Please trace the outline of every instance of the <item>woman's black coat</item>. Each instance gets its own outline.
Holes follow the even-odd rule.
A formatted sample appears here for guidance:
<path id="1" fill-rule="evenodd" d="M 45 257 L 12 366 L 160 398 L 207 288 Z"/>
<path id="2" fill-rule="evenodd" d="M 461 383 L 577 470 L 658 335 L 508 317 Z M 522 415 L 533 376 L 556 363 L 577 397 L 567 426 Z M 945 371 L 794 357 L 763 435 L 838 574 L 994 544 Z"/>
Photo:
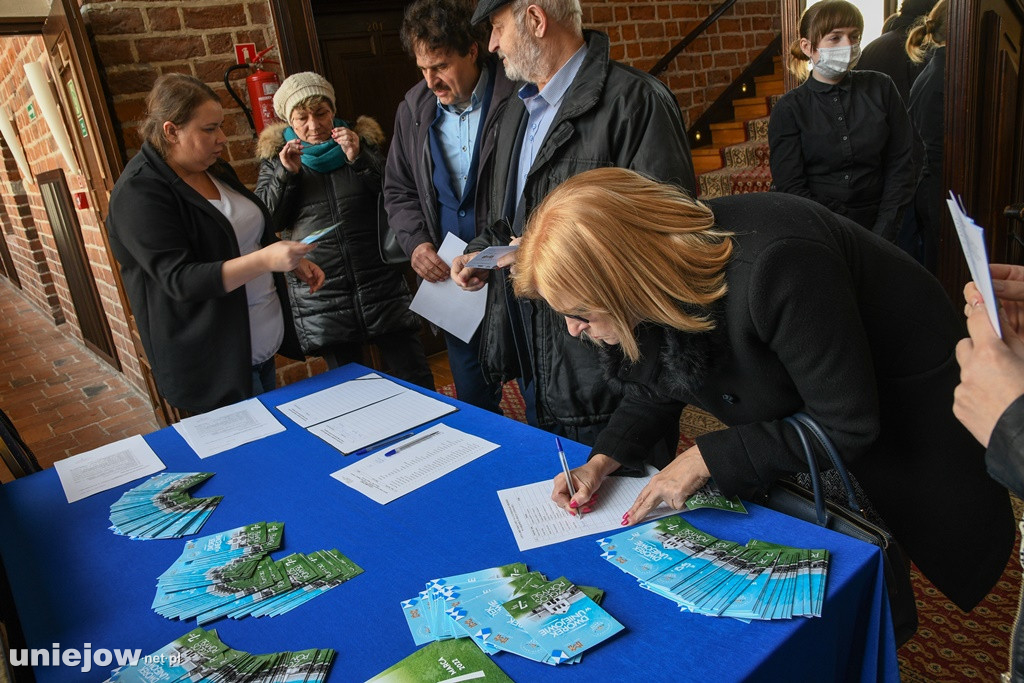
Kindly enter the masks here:
<path id="1" fill-rule="evenodd" d="M 621 361 L 621 354 L 609 349 L 610 362 L 628 394 L 593 448 L 631 466 L 649 458 L 654 440 L 675 433 L 683 404 L 692 403 L 710 412 L 730 428 L 700 437 L 695 441 L 714 479 L 724 492 L 754 499 L 780 477 L 805 469 L 795 431 L 781 420 L 797 411 L 807 412 L 824 427 L 879 512 L 922 572 L 961 608 L 971 609 L 988 591 L 1003 571 L 1014 537 L 1013 517 L 1006 492 L 986 474 L 983 449 L 952 414 L 953 391 L 960 375 L 953 349 L 965 334 L 964 323 L 938 282 L 899 248 L 813 202 L 785 194 L 737 195 L 709 201 L 719 228 L 734 232 L 735 252 L 727 268 L 728 295 L 716 307 L 717 330 L 697 335 L 645 324 L 638 331 L 643 356 L 636 365 Z"/>

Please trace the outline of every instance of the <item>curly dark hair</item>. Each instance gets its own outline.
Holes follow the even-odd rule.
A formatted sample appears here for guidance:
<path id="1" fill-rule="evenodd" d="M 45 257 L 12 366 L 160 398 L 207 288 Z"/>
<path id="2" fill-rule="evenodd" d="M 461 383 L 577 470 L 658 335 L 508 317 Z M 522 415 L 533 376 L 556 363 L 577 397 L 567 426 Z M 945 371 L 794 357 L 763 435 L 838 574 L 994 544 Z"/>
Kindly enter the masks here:
<path id="1" fill-rule="evenodd" d="M 403 46 L 409 55 L 415 57 L 415 46 L 421 43 L 432 51 L 439 50 L 452 51 L 461 56 L 466 55 L 474 43 L 478 46 L 478 61 L 482 61 L 487 52 L 486 48 L 489 26 L 486 21 L 473 26 L 471 19 L 475 5 L 474 0 L 417 0 L 406 9 L 400 33 Z"/>

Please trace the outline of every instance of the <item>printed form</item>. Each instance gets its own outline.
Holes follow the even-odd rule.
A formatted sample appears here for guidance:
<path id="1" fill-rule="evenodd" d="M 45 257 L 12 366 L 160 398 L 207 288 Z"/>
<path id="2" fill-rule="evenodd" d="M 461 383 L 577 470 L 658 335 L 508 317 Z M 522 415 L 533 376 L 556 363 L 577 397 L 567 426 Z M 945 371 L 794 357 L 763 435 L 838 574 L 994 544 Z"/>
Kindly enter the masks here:
<path id="1" fill-rule="evenodd" d="M 319 437 L 342 452 L 347 454 L 368 446 L 457 410 L 454 406 L 413 391 L 403 389 L 401 393 L 310 427 L 309 432 Z"/>
<path id="2" fill-rule="evenodd" d="M 187 418 L 173 425 L 175 429 L 195 452 L 203 459 L 270 435 L 285 431 L 285 427 L 278 422 L 258 398 L 252 398 L 235 404 Z"/>
<path id="3" fill-rule="evenodd" d="M 54 466 L 69 503 L 72 503 L 98 493 L 165 469 L 165 466 L 142 436 L 134 436 L 55 462 Z"/>
<path id="4" fill-rule="evenodd" d="M 301 427 L 307 428 L 408 391 L 403 387 L 375 373 L 371 373 L 277 406 L 279 410 Z"/>
<path id="5" fill-rule="evenodd" d="M 438 431 L 437 435 L 403 449 L 402 444 L 420 439 L 423 434 L 416 434 L 403 441 L 388 446 L 351 465 L 334 472 L 331 476 L 379 503 L 386 504 L 445 475 L 495 449 L 498 445 L 442 424 L 427 428 L 426 433 Z M 385 457 L 385 453 L 395 449 L 402 449 L 393 455 Z"/>
<path id="6" fill-rule="evenodd" d="M 649 466 L 645 477 L 608 477 L 601 486 L 599 500 L 595 508 L 581 519 L 571 515 L 551 501 L 552 479 L 513 488 L 501 490 L 497 493 L 519 548 L 523 551 L 607 531 L 621 529 L 622 514 L 630 508 L 640 492 L 657 471 Z M 678 512 L 663 504 L 649 513 L 645 522 Z"/>

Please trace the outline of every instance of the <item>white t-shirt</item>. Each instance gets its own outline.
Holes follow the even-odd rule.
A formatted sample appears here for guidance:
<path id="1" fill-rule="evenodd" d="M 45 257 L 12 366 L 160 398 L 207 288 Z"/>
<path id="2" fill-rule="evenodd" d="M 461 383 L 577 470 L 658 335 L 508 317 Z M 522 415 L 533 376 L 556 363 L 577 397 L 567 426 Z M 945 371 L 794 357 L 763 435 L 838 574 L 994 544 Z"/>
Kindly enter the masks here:
<path id="1" fill-rule="evenodd" d="M 283 315 L 272 273 L 267 272 L 244 284 L 248 303 L 252 364 L 256 365 L 273 357 L 283 342 L 284 332 Z M 264 229 L 265 220 L 262 211 L 251 200 L 220 181 L 210 176 L 220 193 L 221 200 L 209 200 L 230 222 L 234 230 L 241 255 L 249 254 L 261 248 L 260 242 Z"/>

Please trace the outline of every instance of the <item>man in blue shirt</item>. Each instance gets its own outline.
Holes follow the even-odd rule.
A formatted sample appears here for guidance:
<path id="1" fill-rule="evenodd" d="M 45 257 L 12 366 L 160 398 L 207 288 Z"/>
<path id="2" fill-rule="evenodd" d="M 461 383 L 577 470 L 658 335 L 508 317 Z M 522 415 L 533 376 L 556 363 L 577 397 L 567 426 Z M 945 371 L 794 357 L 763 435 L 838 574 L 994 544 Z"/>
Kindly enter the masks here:
<path id="1" fill-rule="evenodd" d="M 534 396 L 538 426 L 591 445 L 620 401 L 620 392 L 606 381 L 596 346 L 569 336 L 565 318 L 542 302 L 515 301 L 503 270 L 490 277 L 489 272 L 463 267 L 474 252 L 490 245 L 507 244 L 525 230 L 531 210 L 559 183 L 585 170 L 607 166 L 625 167 L 694 192 L 695 178 L 678 102 L 658 79 L 609 59 L 609 38 L 603 33 L 582 30 L 579 0 L 479 0 L 473 21 L 491 20 L 490 48 L 502 59 L 509 78 L 527 82 L 509 102 L 497 135 L 493 174 L 489 176 L 488 203 L 491 213 L 487 231 L 470 243 L 467 253 L 453 260 L 452 277 L 466 289 L 480 289 L 491 279 L 481 344 L 483 370 L 492 381 L 520 377 L 529 407 Z M 665 435 L 665 447 L 675 449 L 672 435 Z"/>
<path id="2" fill-rule="evenodd" d="M 430 283 L 448 279 L 451 267 L 437 255 L 437 248 L 449 232 L 469 243 L 480 233 L 489 210 L 480 177 L 489 166 L 494 149 L 494 129 L 514 88 L 499 62 L 485 50 L 486 28 L 471 24 L 472 0 L 419 0 L 407 8 L 400 34 L 405 48 L 415 60 L 425 79 L 408 91 L 397 112 L 395 130 L 386 169 L 384 192 L 389 221 L 416 274 Z M 478 361 L 479 332 L 467 343 L 445 332 L 449 360 L 459 399 L 499 413 L 500 382 L 485 380 Z"/>

